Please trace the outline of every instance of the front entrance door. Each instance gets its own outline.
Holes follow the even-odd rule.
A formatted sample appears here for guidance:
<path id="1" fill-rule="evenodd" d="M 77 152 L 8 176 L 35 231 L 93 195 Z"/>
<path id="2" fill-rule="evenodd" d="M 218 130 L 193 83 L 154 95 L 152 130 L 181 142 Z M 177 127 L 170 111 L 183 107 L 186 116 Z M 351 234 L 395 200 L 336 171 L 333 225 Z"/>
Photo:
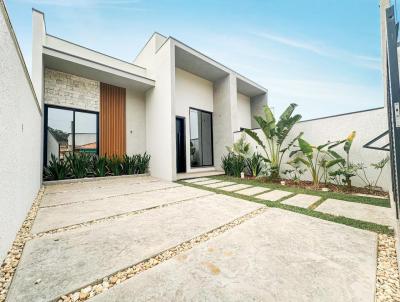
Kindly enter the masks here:
<path id="1" fill-rule="evenodd" d="M 176 157 L 177 173 L 181 173 L 186 172 L 186 163 L 185 132 L 185 119 L 182 117 L 176 117 Z"/>

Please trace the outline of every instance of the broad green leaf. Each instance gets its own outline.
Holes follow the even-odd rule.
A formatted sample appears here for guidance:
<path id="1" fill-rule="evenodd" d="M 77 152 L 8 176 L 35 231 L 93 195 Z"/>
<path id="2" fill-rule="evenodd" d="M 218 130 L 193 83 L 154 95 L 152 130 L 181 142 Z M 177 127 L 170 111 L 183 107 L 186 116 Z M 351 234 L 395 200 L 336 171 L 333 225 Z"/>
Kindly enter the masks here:
<path id="1" fill-rule="evenodd" d="M 261 139 L 260 139 L 258 135 L 255 131 L 248 129 L 244 129 L 245 133 L 247 134 L 257 142 L 257 144 L 259 144 L 264 150 L 265 148 L 265 146 Z"/>
<path id="2" fill-rule="evenodd" d="M 313 149 L 311 145 L 308 142 L 301 138 L 298 138 L 299 145 L 300 149 L 305 156 L 307 157 L 311 160 L 313 157 Z"/>
<path id="3" fill-rule="evenodd" d="M 265 122 L 268 124 L 270 129 L 274 129 L 276 127 L 275 122 L 275 118 L 269 106 L 264 106 Z"/>
<path id="4" fill-rule="evenodd" d="M 344 163 L 344 159 L 340 159 L 338 158 L 327 162 L 326 164 L 326 168 L 329 168 L 339 163 L 343 163 L 342 164 Z"/>
<path id="5" fill-rule="evenodd" d="M 310 167 L 311 163 L 310 165 L 310 162 L 299 156 L 299 157 L 294 158 L 293 161 L 294 163 L 298 163 L 300 162 L 307 166 L 308 167 Z"/>

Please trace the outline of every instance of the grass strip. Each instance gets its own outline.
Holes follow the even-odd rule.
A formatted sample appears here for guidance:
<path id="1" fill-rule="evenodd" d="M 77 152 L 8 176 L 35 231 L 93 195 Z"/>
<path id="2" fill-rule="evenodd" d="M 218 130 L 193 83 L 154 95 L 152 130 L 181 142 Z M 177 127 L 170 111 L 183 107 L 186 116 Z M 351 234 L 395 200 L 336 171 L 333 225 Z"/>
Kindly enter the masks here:
<path id="1" fill-rule="evenodd" d="M 276 189 L 283 190 L 299 194 L 307 194 L 322 197 L 324 200 L 329 198 L 334 199 L 345 200 L 346 201 L 372 205 L 390 208 L 391 207 L 389 199 L 377 198 L 365 196 L 360 196 L 330 191 L 326 192 L 308 189 L 291 187 L 278 184 L 274 183 L 268 183 L 255 179 L 243 179 L 230 176 L 222 175 L 217 176 L 211 176 L 208 178 L 218 179 L 224 181 L 233 181 L 238 183 L 249 184 L 255 186 L 265 187 L 271 189 Z"/>
<path id="2" fill-rule="evenodd" d="M 337 216 L 329 214 L 316 211 L 311 209 L 298 207 L 289 205 L 283 204 L 279 201 L 265 201 L 257 198 L 253 196 L 249 196 L 238 194 L 234 192 L 228 192 L 215 188 L 211 188 L 182 181 L 178 181 L 178 183 L 187 186 L 205 190 L 219 194 L 223 194 L 229 196 L 265 205 L 265 206 L 273 208 L 278 208 L 305 215 L 341 224 L 349 226 L 382 234 L 385 234 L 393 236 L 395 231 L 390 227 L 378 224 L 363 221 L 345 217 L 341 216 Z"/>

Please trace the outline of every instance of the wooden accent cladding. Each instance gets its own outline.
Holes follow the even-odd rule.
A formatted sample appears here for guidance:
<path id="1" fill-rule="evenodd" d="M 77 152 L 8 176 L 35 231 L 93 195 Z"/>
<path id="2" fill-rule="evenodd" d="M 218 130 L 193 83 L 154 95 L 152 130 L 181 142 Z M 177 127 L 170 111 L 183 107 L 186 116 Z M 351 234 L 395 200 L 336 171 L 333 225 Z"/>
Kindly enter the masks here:
<path id="1" fill-rule="evenodd" d="M 102 83 L 100 85 L 100 112 L 99 116 L 100 124 L 100 155 L 105 155 L 110 156 L 114 155 L 123 156 L 126 152 L 126 89 Z"/>

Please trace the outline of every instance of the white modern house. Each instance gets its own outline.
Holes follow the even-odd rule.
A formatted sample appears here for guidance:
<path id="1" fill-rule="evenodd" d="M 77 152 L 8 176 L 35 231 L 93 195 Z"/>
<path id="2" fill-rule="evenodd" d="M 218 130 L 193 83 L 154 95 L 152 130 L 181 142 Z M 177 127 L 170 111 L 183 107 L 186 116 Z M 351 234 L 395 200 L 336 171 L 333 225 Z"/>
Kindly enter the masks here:
<path id="1" fill-rule="evenodd" d="M 80 145 L 91 145 L 100 155 L 147 153 L 151 155 L 150 171 L 153 176 L 168 180 L 176 180 L 178 173 L 190 173 L 221 170 L 221 157 L 225 151 L 225 146 L 232 145 L 234 137 L 233 133 L 243 128 L 255 127 L 252 116 L 261 113 L 262 108 L 267 102 L 267 90 L 259 85 L 172 37 L 166 37 L 158 33 L 153 34 L 133 61 L 127 62 L 98 52 L 51 35 L 47 33 L 44 14 L 33 9 L 33 30 L 32 79 L 43 114 L 43 164 L 46 165 L 54 144 L 54 137 L 49 137 L 49 129 L 67 134 L 74 150 Z M 90 133 L 86 142 L 81 135 L 78 139 L 78 133 Z"/>

